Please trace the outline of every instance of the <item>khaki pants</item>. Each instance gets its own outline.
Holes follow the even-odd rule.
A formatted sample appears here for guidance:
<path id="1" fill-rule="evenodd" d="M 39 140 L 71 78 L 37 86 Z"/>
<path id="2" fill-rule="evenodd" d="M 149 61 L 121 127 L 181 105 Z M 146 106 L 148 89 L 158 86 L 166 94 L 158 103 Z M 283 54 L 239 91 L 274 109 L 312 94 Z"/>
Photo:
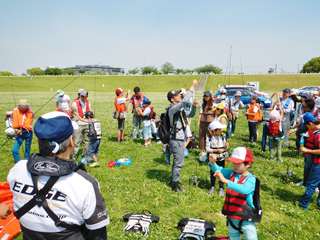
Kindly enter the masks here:
<path id="1" fill-rule="evenodd" d="M 74 146 L 73 159 L 77 159 L 77 157 L 81 142 L 83 143 L 83 151 L 82 156 L 88 156 L 88 149 L 90 141 L 90 140 L 87 135 L 89 130 L 87 124 L 85 125 L 81 125 L 80 124 L 79 129 L 73 131 Z"/>

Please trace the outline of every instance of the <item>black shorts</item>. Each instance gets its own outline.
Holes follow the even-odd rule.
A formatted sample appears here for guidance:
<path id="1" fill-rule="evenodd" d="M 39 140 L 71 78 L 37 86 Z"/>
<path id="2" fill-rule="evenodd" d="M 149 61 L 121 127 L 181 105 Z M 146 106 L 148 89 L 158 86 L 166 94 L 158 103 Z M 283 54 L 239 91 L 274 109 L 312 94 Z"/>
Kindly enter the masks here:
<path id="1" fill-rule="evenodd" d="M 118 119 L 118 130 L 124 130 L 125 122 L 125 118 L 121 119 Z"/>

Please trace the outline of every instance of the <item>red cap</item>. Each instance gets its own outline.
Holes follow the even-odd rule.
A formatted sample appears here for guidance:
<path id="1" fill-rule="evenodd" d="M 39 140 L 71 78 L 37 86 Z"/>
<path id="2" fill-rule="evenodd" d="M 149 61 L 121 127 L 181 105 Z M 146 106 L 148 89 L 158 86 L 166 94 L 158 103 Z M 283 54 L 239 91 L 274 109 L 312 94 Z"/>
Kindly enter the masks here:
<path id="1" fill-rule="evenodd" d="M 115 92 L 117 95 L 124 92 L 125 91 L 120 88 L 119 88 L 115 90 L 117 91 Z"/>
<path id="2" fill-rule="evenodd" d="M 253 162 L 253 156 L 252 152 L 248 149 L 244 147 L 238 147 L 233 150 L 233 152 L 231 158 L 227 159 L 227 161 L 230 161 L 234 163 L 251 162 Z"/>
<path id="3" fill-rule="evenodd" d="M 107 167 L 110 168 L 114 166 L 115 165 L 115 161 L 111 161 L 109 162 Z"/>

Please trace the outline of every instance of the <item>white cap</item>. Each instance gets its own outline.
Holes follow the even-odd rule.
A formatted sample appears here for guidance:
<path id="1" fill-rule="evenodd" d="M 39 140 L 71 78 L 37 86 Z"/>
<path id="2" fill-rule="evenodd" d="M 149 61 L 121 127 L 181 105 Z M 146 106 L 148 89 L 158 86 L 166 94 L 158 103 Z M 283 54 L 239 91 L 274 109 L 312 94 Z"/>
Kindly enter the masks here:
<path id="1" fill-rule="evenodd" d="M 222 93 L 226 93 L 226 89 L 222 89 L 221 92 Z"/>
<path id="2" fill-rule="evenodd" d="M 185 94 L 187 93 L 185 88 L 181 88 L 180 93 L 180 95 Z"/>
<path id="3" fill-rule="evenodd" d="M 210 123 L 208 127 L 209 127 L 209 129 L 213 131 L 214 130 L 218 129 L 222 129 L 226 128 L 227 125 L 224 125 L 222 124 L 218 121 L 214 121 Z"/>

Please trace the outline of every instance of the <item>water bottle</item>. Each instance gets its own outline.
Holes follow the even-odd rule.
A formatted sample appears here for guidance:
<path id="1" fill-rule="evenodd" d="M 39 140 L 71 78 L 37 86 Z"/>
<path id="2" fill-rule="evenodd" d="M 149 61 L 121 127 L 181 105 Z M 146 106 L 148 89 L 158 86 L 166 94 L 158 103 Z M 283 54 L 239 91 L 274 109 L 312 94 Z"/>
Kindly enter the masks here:
<path id="1" fill-rule="evenodd" d="M 301 139 L 300 140 L 300 146 L 303 146 L 304 144 L 304 138 L 302 134 L 300 134 Z"/>

